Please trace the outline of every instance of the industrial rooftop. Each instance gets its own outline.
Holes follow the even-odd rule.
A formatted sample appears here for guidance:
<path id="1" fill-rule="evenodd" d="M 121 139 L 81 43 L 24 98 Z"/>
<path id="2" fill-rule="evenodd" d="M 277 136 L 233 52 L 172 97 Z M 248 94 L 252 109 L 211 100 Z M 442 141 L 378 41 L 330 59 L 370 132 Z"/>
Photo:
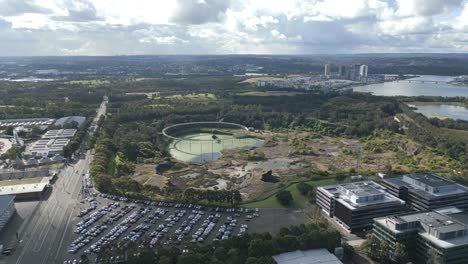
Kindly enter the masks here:
<path id="1" fill-rule="evenodd" d="M 77 130 L 75 129 L 61 129 L 59 130 L 50 130 L 45 133 L 42 137 L 44 139 L 48 139 L 65 138 L 71 138 L 76 134 Z"/>
<path id="2" fill-rule="evenodd" d="M 385 178 L 385 182 L 386 181 L 392 184 L 400 187 L 404 186 L 410 189 L 423 195 L 430 196 L 440 196 L 456 194 L 463 193 L 468 193 L 468 188 L 447 179 L 443 178 L 431 173 L 415 173 L 396 177 Z"/>
<path id="3" fill-rule="evenodd" d="M 22 126 L 44 125 L 49 125 L 53 123 L 54 123 L 55 119 L 45 118 L 30 118 L 26 119 L 10 119 L 0 120 L 0 127 L 7 127 L 11 126 L 15 127 Z"/>

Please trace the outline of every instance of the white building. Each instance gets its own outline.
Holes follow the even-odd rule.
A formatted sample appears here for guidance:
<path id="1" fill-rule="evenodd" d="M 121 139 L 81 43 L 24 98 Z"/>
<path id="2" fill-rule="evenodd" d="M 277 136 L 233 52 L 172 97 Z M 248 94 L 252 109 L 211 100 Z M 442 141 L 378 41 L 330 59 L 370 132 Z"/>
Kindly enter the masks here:
<path id="1" fill-rule="evenodd" d="M 77 130 L 75 129 L 60 129 L 58 130 L 50 130 L 45 133 L 42 137 L 42 139 L 50 139 L 67 138 L 71 138 L 76 134 Z"/>
<path id="2" fill-rule="evenodd" d="M 363 81 L 367 79 L 368 73 L 368 66 L 366 65 L 361 65 L 360 68 L 359 72 L 360 78 Z"/>
<path id="3" fill-rule="evenodd" d="M 307 250 L 303 251 L 299 250 L 292 252 L 288 252 L 272 256 L 276 263 L 281 264 L 341 264 L 342 262 L 334 255 L 329 252 L 325 249 L 315 249 L 311 250 Z"/>
<path id="4" fill-rule="evenodd" d="M 331 74 L 331 65 L 329 64 L 325 64 L 324 73 L 325 76 L 330 76 Z"/>

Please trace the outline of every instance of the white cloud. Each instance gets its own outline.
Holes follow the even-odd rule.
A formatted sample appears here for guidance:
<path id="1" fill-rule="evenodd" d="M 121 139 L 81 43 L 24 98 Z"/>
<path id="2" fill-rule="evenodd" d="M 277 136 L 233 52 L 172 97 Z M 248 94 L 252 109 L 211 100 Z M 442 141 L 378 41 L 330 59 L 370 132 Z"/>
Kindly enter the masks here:
<path id="1" fill-rule="evenodd" d="M 48 55 L 71 54 L 88 55 L 190 53 L 319 53 L 410 51 L 435 51 L 439 52 L 468 51 L 467 39 L 468 27 L 468 3 L 459 0 L 266 0 L 68 0 L 0 0 L 0 55 Z"/>
<path id="2" fill-rule="evenodd" d="M 278 31 L 278 30 L 275 29 L 270 31 L 272 36 L 275 38 L 283 40 L 287 39 L 287 37 L 283 34 Z"/>

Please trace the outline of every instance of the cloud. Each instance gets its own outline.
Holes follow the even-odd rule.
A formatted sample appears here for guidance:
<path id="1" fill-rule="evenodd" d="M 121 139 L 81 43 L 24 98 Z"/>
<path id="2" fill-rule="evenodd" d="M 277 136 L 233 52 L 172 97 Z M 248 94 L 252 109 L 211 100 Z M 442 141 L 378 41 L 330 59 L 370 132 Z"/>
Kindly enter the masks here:
<path id="1" fill-rule="evenodd" d="M 174 14 L 169 21 L 176 23 L 183 24 L 202 24 L 210 22 L 220 22 L 230 4 L 230 0 L 177 0 L 177 7 Z"/>
<path id="2" fill-rule="evenodd" d="M 291 0 L 283 1 L 261 0 L 136 0 L 129 1 L 91 0 L 0 0 L 0 55 L 92 55 L 139 54 L 222 54 L 231 53 L 284 54 L 393 52 L 468 52 L 468 3 L 457 0 L 315 0 Z"/>
<path id="3" fill-rule="evenodd" d="M 398 13 L 403 16 L 432 16 L 437 15 L 448 12 L 455 8 L 459 8 L 461 6 L 462 0 L 397 0 L 398 7 Z"/>
<path id="4" fill-rule="evenodd" d="M 32 0 L 1 0 L 0 3 L 0 15 L 5 16 L 15 16 L 24 14 L 29 13 L 34 13 L 49 14 L 53 11 L 52 10 L 38 5 Z"/>
<path id="5" fill-rule="evenodd" d="M 92 2 L 88 0 L 65 0 L 66 9 L 68 13 L 66 16 L 52 16 L 51 19 L 58 21 L 81 22 L 100 21 L 105 19 L 98 16 L 96 9 Z"/>

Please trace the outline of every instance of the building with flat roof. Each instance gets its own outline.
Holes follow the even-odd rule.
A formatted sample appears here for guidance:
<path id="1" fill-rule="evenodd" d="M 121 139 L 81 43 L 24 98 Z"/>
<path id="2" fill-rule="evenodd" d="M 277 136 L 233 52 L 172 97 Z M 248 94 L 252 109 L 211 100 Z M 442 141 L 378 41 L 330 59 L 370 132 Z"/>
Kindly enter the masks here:
<path id="1" fill-rule="evenodd" d="M 73 138 L 77 131 L 76 129 L 60 129 L 58 130 L 50 130 L 45 133 L 41 138 L 44 139 L 50 139 L 69 138 L 67 139 Z"/>
<path id="2" fill-rule="evenodd" d="M 11 218 L 14 214 L 16 210 L 14 202 L 16 196 L 12 195 L 0 195 L 0 231 L 1 231 Z"/>
<path id="3" fill-rule="evenodd" d="M 61 155 L 63 154 L 63 150 L 65 146 L 67 146 L 70 141 L 70 139 L 62 138 L 59 138 L 55 139 L 42 139 L 35 142 L 30 148 L 28 152 L 32 155 L 37 157 L 38 156 L 47 157 L 45 156 Z"/>
<path id="4" fill-rule="evenodd" d="M 47 118 L 29 118 L 25 119 L 10 119 L 0 120 L 0 128 L 5 127 L 15 127 L 22 126 L 47 125 L 45 126 L 50 125 L 54 123 L 55 119 Z"/>
<path id="5" fill-rule="evenodd" d="M 358 232 L 367 230 L 372 228 L 373 218 L 390 215 L 403 209 L 405 205 L 404 201 L 386 192 L 386 188 L 372 181 L 360 181 L 362 182 L 347 183 L 343 184 L 317 187 L 316 203 L 322 210 L 325 213 L 350 232 Z"/>
<path id="6" fill-rule="evenodd" d="M 276 263 L 281 264 L 341 264 L 342 262 L 334 255 L 325 249 L 314 249 L 312 250 L 307 250 L 303 251 L 299 250 L 292 252 L 288 252 L 272 256 Z"/>
<path id="7" fill-rule="evenodd" d="M 378 239 L 384 240 L 389 243 L 392 250 L 397 242 L 405 246 L 410 258 L 416 263 L 427 263 L 431 253 L 433 258 L 437 259 L 438 263 L 453 264 L 462 263 L 466 263 L 468 258 L 468 213 L 465 212 L 455 207 L 450 207 L 426 212 L 422 212 L 378 218 L 374 220 L 373 232 Z"/>
<path id="8" fill-rule="evenodd" d="M 387 188 L 388 192 L 398 197 L 406 202 L 408 207 L 417 211 L 426 211 L 451 206 L 455 206 L 466 211 L 468 210 L 468 187 L 459 184 L 431 173 L 416 173 L 412 174 L 408 174 L 396 177 L 383 178 L 383 185 Z"/>
<path id="9" fill-rule="evenodd" d="M 46 190 L 49 184 L 49 178 L 43 178 L 41 182 L 35 183 L 20 184 L 14 185 L 4 186 L 0 186 L 0 196 L 7 195 L 12 195 L 17 197 L 15 198 L 19 200 L 24 199 L 36 199 L 40 197 Z"/>

